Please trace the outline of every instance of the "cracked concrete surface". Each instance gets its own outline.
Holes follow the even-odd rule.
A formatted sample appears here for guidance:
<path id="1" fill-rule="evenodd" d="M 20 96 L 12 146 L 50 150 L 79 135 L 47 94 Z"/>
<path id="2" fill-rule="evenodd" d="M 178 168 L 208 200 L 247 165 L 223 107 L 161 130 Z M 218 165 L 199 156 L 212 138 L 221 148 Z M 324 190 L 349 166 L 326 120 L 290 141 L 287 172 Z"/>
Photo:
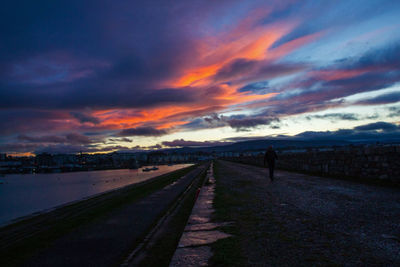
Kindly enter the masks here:
<path id="1" fill-rule="evenodd" d="M 207 183 L 202 187 L 187 224 L 181 238 L 177 249 L 171 261 L 170 265 L 175 267 L 182 266 L 188 267 L 193 266 L 207 266 L 208 261 L 212 254 L 211 249 L 209 245 L 220 239 L 230 237 L 230 235 L 217 230 L 216 228 L 228 223 L 211 223 L 211 216 L 214 211 L 213 204 L 215 185 L 215 180 L 213 174 L 213 165 L 211 164 L 207 174 Z"/>

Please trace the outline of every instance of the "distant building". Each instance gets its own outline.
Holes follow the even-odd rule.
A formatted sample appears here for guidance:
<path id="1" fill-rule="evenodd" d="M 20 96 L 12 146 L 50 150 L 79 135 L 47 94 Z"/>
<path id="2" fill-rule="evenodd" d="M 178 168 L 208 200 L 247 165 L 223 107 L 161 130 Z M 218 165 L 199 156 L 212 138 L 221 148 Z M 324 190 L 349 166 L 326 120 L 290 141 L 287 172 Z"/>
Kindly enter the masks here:
<path id="1" fill-rule="evenodd" d="M 54 165 L 53 156 L 51 154 L 45 153 L 41 153 L 36 156 L 36 164 L 39 166 L 50 166 Z"/>
<path id="2" fill-rule="evenodd" d="M 76 164 L 78 163 L 78 159 L 76 155 L 72 154 L 55 154 L 57 155 L 53 155 L 52 159 L 53 163 L 57 166 L 63 166 L 67 165 Z"/>

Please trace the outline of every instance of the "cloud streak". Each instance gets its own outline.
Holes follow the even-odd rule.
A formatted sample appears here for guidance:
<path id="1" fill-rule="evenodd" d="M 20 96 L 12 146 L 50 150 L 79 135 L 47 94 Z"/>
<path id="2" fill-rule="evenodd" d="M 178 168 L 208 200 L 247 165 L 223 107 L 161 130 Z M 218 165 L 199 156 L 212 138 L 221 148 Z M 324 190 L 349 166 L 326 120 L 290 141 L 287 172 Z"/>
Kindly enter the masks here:
<path id="1" fill-rule="evenodd" d="M 214 141 L 193 141 L 181 139 L 175 139 L 177 140 L 170 141 L 166 141 L 162 142 L 162 145 L 166 147 L 201 147 L 218 146 L 230 144 L 230 142 Z"/>
<path id="2" fill-rule="evenodd" d="M 160 136 L 165 135 L 169 132 L 167 130 L 163 129 L 158 129 L 150 127 L 139 127 L 135 128 L 131 128 L 122 130 L 118 135 L 121 136 Z"/>

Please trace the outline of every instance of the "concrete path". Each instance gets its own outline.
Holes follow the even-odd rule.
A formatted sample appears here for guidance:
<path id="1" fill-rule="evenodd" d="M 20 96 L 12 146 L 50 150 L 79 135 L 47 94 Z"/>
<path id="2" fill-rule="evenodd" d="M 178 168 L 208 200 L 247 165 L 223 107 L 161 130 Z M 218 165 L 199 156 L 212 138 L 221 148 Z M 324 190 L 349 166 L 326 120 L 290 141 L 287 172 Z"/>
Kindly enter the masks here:
<path id="1" fill-rule="evenodd" d="M 129 253 L 134 249 L 133 244 L 137 244 L 151 228 L 175 200 L 189 185 L 193 180 L 204 169 L 204 165 L 200 167 L 181 178 L 177 181 L 161 190 L 152 194 L 137 202 L 120 209 L 114 211 L 102 219 L 81 227 L 74 231 L 55 241 L 49 248 L 34 256 L 30 260 L 23 265 L 28 266 L 114 266 L 120 264 Z"/>
<path id="2" fill-rule="evenodd" d="M 170 263 L 170 267 L 184 267 L 207 266 L 208 262 L 212 255 L 210 245 L 218 240 L 231 236 L 215 229 L 223 224 L 221 223 L 215 223 L 211 222 L 211 216 L 214 211 L 213 204 L 215 185 L 215 181 L 213 173 L 213 165 L 212 163 L 208 171 L 205 185 L 202 187 L 192 211 L 191 215 L 186 226 L 174 255 Z"/>
<path id="3" fill-rule="evenodd" d="M 271 184 L 267 173 L 268 169 L 224 161 L 217 161 L 218 184 L 228 193 L 241 201 L 232 201 L 231 205 L 226 208 L 240 232 L 241 247 L 248 266 L 295 266 L 324 265 L 328 264 L 350 266 L 400 266 L 400 189 L 394 189 L 360 184 L 342 180 L 317 177 L 281 171 L 276 171 L 276 180 Z"/>

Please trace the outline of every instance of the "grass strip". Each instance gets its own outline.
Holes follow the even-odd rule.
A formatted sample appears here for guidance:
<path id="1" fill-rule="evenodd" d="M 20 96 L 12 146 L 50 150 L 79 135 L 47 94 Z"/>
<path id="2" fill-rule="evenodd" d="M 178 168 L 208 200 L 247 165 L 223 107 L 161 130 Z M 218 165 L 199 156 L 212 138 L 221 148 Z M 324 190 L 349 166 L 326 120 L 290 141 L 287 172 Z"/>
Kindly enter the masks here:
<path id="1" fill-rule="evenodd" d="M 1 238 L 0 245 L 2 246 L 0 252 L 0 266 L 14 266 L 20 264 L 26 259 L 39 251 L 48 247 L 58 238 L 81 226 L 102 218 L 112 211 L 137 201 L 150 194 L 174 182 L 184 175 L 195 169 L 198 166 L 192 166 L 187 168 L 181 169 L 168 174 L 153 178 L 151 180 L 100 195 L 90 199 L 85 200 L 62 207 L 51 212 L 9 225 L 0 229 Z M 4 236 L 8 234 L 10 239 L 7 244 L 2 244 L 8 240 Z M 67 213 L 69 216 L 62 216 Z"/>
<path id="2" fill-rule="evenodd" d="M 150 247 L 146 252 L 147 256 L 140 262 L 138 266 L 148 267 L 157 266 L 168 266 L 174 254 L 179 242 L 181 236 L 184 230 L 191 213 L 196 200 L 196 194 L 197 190 L 202 184 L 206 176 L 206 168 L 202 174 L 198 177 L 193 186 L 183 200 L 179 208 L 169 221 L 163 226 L 162 233 L 158 235 L 153 246 Z"/>
<path id="3" fill-rule="evenodd" d="M 219 161 L 214 161 L 214 175 L 216 182 L 215 195 L 213 204 L 215 209 L 213 216 L 213 221 L 220 222 L 233 222 L 232 225 L 221 227 L 218 229 L 233 236 L 231 237 L 219 240 L 211 245 L 213 255 L 209 261 L 210 266 L 246 266 L 246 260 L 242 253 L 241 242 L 241 234 L 238 228 L 236 219 L 237 215 L 237 207 L 244 203 L 244 195 L 236 191 L 231 187 L 226 185 L 221 174 L 221 167 Z"/>

